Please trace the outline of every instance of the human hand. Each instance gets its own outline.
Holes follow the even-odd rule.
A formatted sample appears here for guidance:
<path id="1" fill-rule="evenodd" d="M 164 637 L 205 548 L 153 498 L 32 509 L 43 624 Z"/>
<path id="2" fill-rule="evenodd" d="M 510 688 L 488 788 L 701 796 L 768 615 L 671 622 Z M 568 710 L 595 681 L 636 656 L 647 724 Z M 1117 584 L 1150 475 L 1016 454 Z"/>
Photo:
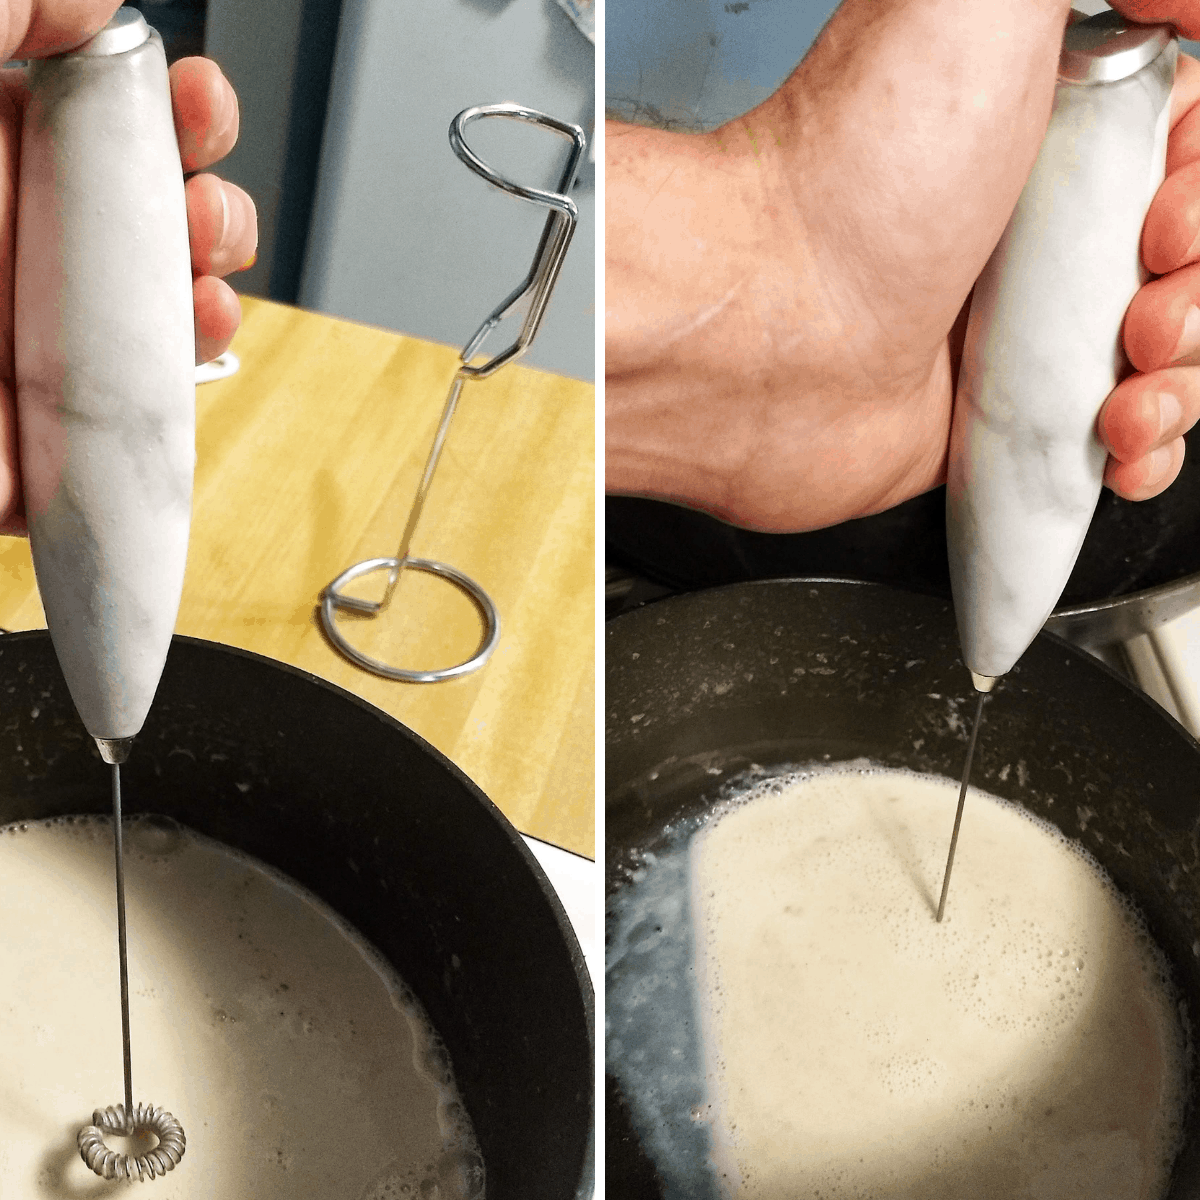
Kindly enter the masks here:
<path id="1" fill-rule="evenodd" d="M 610 131 L 608 158 L 607 468 L 609 490 L 664 496 L 762 530 L 806 530 L 882 510 L 943 482 L 954 383 L 969 291 L 1004 229 L 1046 130 L 1067 3 L 1035 0 L 1000 6 L 978 0 L 847 0 L 782 90 L 746 117 L 708 135 L 680 135 L 617 126 Z M 1143 372 L 1116 388 L 1101 416 L 1099 433 L 1114 453 L 1107 476 L 1110 486 L 1134 499 L 1157 493 L 1179 470 L 1176 439 L 1200 411 L 1200 373 L 1175 366 L 1168 381 L 1157 377 L 1141 343 L 1180 305 L 1174 336 L 1200 283 L 1182 273 L 1144 288 L 1131 308 L 1125 333 L 1131 359 Z M 1186 63 L 1176 92 L 1171 166 L 1200 157 L 1200 117 L 1186 153 L 1197 66 Z M 1147 220 L 1145 250 L 1149 260 L 1169 227 L 1178 242 L 1185 189 L 1169 180 Z M 1150 423 L 1145 409 L 1168 384 L 1181 398 L 1179 422 Z M 1129 16 L 1188 24 L 1179 0 L 1149 13 L 1149 0 Z M 1186 247 L 1198 239 L 1200 205 L 1195 205 Z"/>
<path id="2" fill-rule="evenodd" d="M 1183 434 L 1200 418 L 1200 269 L 1195 265 L 1200 259 L 1200 63 L 1181 55 L 1172 96 L 1172 130 L 1168 148 L 1166 180 L 1154 198 L 1143 227 L 1142 256 L 1147 269 L 1157 276 L 1138 292 L 1127 311 L 1123 335 L 1126 352 L 1137 373 L 1122 381 L 1110 396 L 1099 416 L 1098 433 L 1110 454 L 1104 481 L 1122 496 L 1141 500 L 1161 493 L 1177 476 L 1184 458 Z M 1146 22 L 1165 20 L 1184 25 L 1185 36 L 1200 37 L 1200 19 L 1180 11 L 1181 5 L 1157 0 L 1118 0 L 1118 6 L 1129 18 Z"/>
<path id="3" fill-rule="evenodd" d="M 197 363 L 209 360 L 227 349 L 240 322 L 240 302 L 223 277 L 252 263 L 257 243 L 257 223 L 253 201 L 239 188 L 208 174 L 195 174 L 187 181 L 186 192 L 192 259 Z M 16 197 L 18 193 L 20 130 L 28 94 L 23 70 L 0 70 L 0 533 L 23 534 L 25 530 L 18 462 L 13 348 Z M 238 134 L 238 104 L 232 88 L 215 63 L 198 57 L 176 61 L 169 75 L 183 171 L 191 173 L 214 164 L 232 149 Z M 118 6 L 111 0 L 34 0 L 34 4 L 0 0 L 0 60 L 48 56 L 80 45 L 103 27 Z"/>

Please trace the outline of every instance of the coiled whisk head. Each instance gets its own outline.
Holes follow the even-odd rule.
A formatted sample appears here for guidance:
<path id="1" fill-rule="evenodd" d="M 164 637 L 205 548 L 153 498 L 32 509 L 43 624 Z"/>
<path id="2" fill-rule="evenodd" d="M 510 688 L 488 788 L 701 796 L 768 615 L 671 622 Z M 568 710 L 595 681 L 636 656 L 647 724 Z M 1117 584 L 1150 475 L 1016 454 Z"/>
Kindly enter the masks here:
<path id="1" fill-rule="evenodd" d="M 141 1181 L 165 1174 L 180 1162 L 186 1147 L 186 1138 L 180 1122 L 170 1113 L 159 1107 L 138 1103 L 127 1120 L 124 1104 L 94 1111 L 92 1124 L 80 1130 L 77 1141 L 82 1159 L 93 1172 L 105 1179 L 136 1179 Z M 112 1150 L 105 1144 L 104 1135 L 130 1136 L 148 1131 L 158 1138 L 158 1145 L 142 1154 L 132 1155 Z"/>

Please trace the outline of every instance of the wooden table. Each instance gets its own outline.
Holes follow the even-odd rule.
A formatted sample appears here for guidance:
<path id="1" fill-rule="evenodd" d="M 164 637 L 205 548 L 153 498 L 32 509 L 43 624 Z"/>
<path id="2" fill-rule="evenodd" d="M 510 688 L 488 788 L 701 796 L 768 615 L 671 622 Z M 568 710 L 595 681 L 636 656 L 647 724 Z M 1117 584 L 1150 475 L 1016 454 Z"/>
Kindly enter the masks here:
<path id="1" fill-rule="evenodd" d="M 594 858 L 595 598 L 594 386 L 515 365 L 465 388 L 411 553 L 449 563 L 482 584 L 500 610 L 501 640 L 491 660 L 473 675 L 432 684 L 404 684 L 375 677 L 344 660 L 326 643 L 316 616 L 319 594 L 328 582 L 354 562 L 395 553 L 458 356 L 453 349 L 248 297 L 234 349 L 243 363 L 235 376 L 197 388 L 197 464 L 191 546 L 177 630 L 185 634 L 250 649 L 310 671 L 374 703 L 419 733 L 465 771 L 522 831 Z M 374 656 L 404 667 L 434 668 L 469 658 L 481 640 L 482 622 L 470 599 L 442 580 L 414 572 L 405 574 L 388 613 L 375 621 L 343 616 L 352 643 Z M 0 537 L 0 626 L 12 630 L 45 627 L 26 541 Z M 350 590 L 366 596 L 382 592 L 382 574 Z"/>

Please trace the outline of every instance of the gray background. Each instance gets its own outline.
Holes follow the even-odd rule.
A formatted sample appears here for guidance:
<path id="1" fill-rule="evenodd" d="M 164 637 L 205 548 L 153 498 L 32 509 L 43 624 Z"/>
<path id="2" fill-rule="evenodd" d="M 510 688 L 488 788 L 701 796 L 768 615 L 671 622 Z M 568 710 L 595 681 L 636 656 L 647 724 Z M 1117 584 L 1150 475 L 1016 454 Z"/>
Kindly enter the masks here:
<path id="1" fill-rule="evenodd" d="M 552 0 L 275 0 L 208 0 L 205 48 L 235 84 L 243 108 L 240 145 L 217 170 L 252 194 L 259 208 L 261 248 L 256 266 L 233 280 L 238 289 L 461 347 L 483 318 L 520 282 L 531 263 L 545 214 L 488 186 L 456 160 L 446 136 L 454 113 L 470 105 L 513 100 L 583 124 L 590 137 L 594 120 L 594 50 Z M 595 168 L 587 166 L 573 195 L 581 220 L 545 323 L 525 362 L 590 381 L 594 376 Z M 471 145 L 502 172 L 541 187 L 556 182 L 568 144 L 549 132 L 491 122 L 471 127 Z M 502 327 L 484 349 L 502 349 L 515 331 Z"/>

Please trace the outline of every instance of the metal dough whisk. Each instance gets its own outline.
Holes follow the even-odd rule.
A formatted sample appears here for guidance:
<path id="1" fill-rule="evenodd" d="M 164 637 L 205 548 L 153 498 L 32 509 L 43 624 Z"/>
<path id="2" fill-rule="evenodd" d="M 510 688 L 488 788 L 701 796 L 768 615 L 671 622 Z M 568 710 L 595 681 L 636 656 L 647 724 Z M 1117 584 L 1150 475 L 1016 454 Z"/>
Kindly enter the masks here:
<path id="1" fill-rule="evenodd" d="M 458 158 L 480 177 L 507 193 L 549 210 L 531 269 L 521 284 L 486 318 L 460 353 L 460 366 L 452 382 L 396 556 L 375 558 L 356 563 L 340 574 L 322 592 L 320 610 L 322 625 L 330 641 L 343 655 L 364 669 L 389 679 L 417 683 L 434 682 L 474 672 L 489 659 L 499 639 L 500 623 L 496 606 L 478 583 L 449 564 L 410 556 L 411 544 L 465 381 L 487 378 L 527 351 L 539 328 L 577 223 L 577 208 L 569 196 L 587 145 L 583 128 L 514 103 L 470 107 L 454 117 L 449 130 L 450 144 Z M 485 621 L 485 633 L 477 651 L 458 665 L 434 670 L 401 669 L 365 654 L 347 640 L 335 621 L 338 609 L 373 618 L 388 608 L 401 574 L 407 568 L 443 578 L 471 596 Z M 571 150 L 556 192 L 526 187 L 507 180 L 474 153 L 464 139 L 468 124 L 487 117 L 521 121 L 549 129 L 571 141 Z M 480 365 L 470 365 L 488 336 L 503 320 L 524 305 L 527 310 L 514 344 Z M 388 571 L 384 596 L 377 602 L 345 594 L 342 589 L 354 579 L 380 571 Z"/>

